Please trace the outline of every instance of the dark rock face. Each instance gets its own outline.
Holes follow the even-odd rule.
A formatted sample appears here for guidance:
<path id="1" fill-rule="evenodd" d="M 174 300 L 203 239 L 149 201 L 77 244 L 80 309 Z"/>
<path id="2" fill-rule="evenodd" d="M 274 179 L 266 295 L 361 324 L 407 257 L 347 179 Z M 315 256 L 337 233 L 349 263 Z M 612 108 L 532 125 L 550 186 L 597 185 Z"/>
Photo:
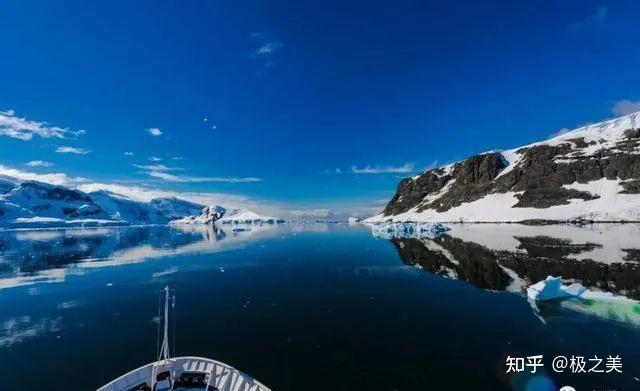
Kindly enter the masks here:
<path id="1" fill-rule="evenodd" d="M 562 187 L 554 187 L 548 186 L 546 187 L 534 188 L 526 191 L 521 195 L 516 195 L 519 201 L 513 207 L 524 207 L 545 208 L 557 205 L 569 204 L 571 199 L 575 199 L 590 200 L 600 198 L 587 192 L 583 192 L 571 189 L 566 189 Z"/>
<path id="2" fill-rule="evenodd" d="M 528 284 L 543 280 L 549 275 L 556 275 L 578 281 L 588 287 L 623 294 L 635 299 L 640 299 L 640 249 L 625 249 L 628 255 L 624 260 L 633 262 L 623 263 L 619 262 L 608 264 L 587 259 L 577 260 L 568 257 L 572 255 L 584 253 L 602 245 L 591 243 L 574 243 L 568 240 L 541 236 L 529 237 L 515 237 L 520 243 L 518 252 L 489 249 L 481 245 L 445 235 L 435 239 L 416 239 L 412 238 L 390 239 L 404 264 L 411 265 L 418 265 L 427 272 L 443 276 L 456 278 L 483 289 L 505 290 L 512 280 L 503 267 L 511 270 Z M 431 240 L 454 257 L 455 263 L 445 256 L 443 252 L 432 249 L 424 243 Z M 453 277 L 451 271 L 456 272 Z"/>
<path id="3" fill-rule="evenodd" d="M 20 186 L 23 190 L 36 192 L 40 198 L 44 199 L 62 201 L 83 201 L 88 203 L 92 202 L 91 198 L 87 195 L 81 192 L 60 186 L 47 185 L 42 183 L 28 181 L 21 184 Z"/>
<path id="4" fill-rule="evenodd" d="M 507 164 L 499 153 L 491 153 L 482 155 L 477 155 L 455 165 L 449 175 L 441 169 L 430 170 L 415 179 L 406 178 L 401 181 L 395 195 L 384 210 L 384 215 L 391 215 L 405 212 L 418 205 L 418 212 L 427 209 L 436 209 L 440 211 L 445 211 L 462 203 L 474 201 L 487 194 L 492 188 L 492 181 Z M 431 202 L 423 202 L 426 196 L 439 193 L 451 180 L 455 180 L 449 191 L 435 201 Z"/>
<path id="5" fill-rule="evenodd" d="M 621 193 L 626 194 L 640 194 L 640 180 L 630 180 L 632 181 L 622 182 L 622 185 L 624 189 Z"/>
<path id="6" fill-rule="evenodd" d="M 456 180 L 456 184 L 460 186 L 476 185 L 489 184 L 507 165 L 500 153 L 488 153 L 490 154 L 477 155 L 470 158 L 455 166 L 453 172 L 453 176 Z"/>
<path id="7" fill-rule="evenodd" d="M 430 209 L 439 212 L 444 212 L 463 203 L 476 201 L 491 193 L 517 192 L 518 202 L 512 207 L 541 208 L 568 204 L 574 199 L 589 201 L 600 197 L 587 192 L 563 187 L 575 183 L 584 184 L 604 178 L 610 180 L 621 179 L 624 189 L 621 193 L 640 194 L 640 156 L 637 152 L 640 148 L 640 129 L 628 129 L 613 148 L 604 148 L 594 153 L 593 146 L 599 143 L 594 141 L 586 142 L 584 138 L 569 139 L 558 145 L 549 145 L 541 144 L 523 148 L 517 151 L 521 156 L 516 166 L 503 175 L 499 174 L 509 165 L 499 152 L 473 156 L 454 165 L 449 174 L 440 168 L 427 171 L 415 179 L 408 178 L 401 180 L 396 193 L 383 211 L 385 217 L 406 212 L 413 208 L 420 212 Z"/>
<path id="8" fill-rule="evenodd" d="M 431 170 L 419 176 L 416 180 L 409 178 L 403 179 L 399 184 L 395 195 L 384 210 L 385 215 L 390 215 L 404 213 L 418 204 L 423 200 L 425 196 L 436 193 L 442 189 L 451 178 L 449 175 L 439 176 L 435 173 L 435 170 Z"/>
<path id="9" fill-rule="evenodd" d="M 475 243 L 463 241 L 459 239 L 445 236 L 434 240 L 434 241 L 450 252 L 459 263 L 455 264 L 440 252 L 431 250 L 419 239 L 408 238 L 404 239 L 391 239 L 403 262 L 410 265 L 419 265 L 425 270 L 431 273 L 451 277 L 451 272 L 455 272 L 455 278 L 467 282 L 484 289 L 503 290 L 508 286 L 510 279 L 496 261 L 491 251 Z"/>

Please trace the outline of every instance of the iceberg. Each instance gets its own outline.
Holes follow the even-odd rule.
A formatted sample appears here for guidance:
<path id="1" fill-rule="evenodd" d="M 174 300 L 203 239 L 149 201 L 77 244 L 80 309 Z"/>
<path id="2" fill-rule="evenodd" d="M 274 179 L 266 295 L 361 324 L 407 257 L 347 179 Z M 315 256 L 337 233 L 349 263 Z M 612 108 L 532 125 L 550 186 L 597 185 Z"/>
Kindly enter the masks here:
<path id="1" fill-rule="evenodd" d="M 575 283 L 568 285 L 563 285 L 563 281 L 561 277 L 548 276 L 545 280 L 539 282 L 528 287 L 527 291 L 527 295 L 531 300 L 539 302 L 543 301 L 554 300 L 569 298 L 577 298 L 582 296 L 587 291 L 585 287 L 579 283 Z"/>
<path id="2" fill-rule="evenodd" d="M 348 221 L 349 225 L 353 225 L 361 223 L 364 219 L 359 217 L 354 217 L 350 216 L 349 218 L 348 216 Z"/>
<path id="3" fill-rule="evenodd" d="M 442 235 L 449 230 L 449 228 L 439 223 L 432 223 L 424 222 L 422 223 L 394 223 L 378 224 L 372 225 L 372 233 L 375 237 L 387 239 L 396 238 L 428 238 L 432 239 Z"/>
<path id="4" fill-rule="evenodd" d="M 591 290 L 578 283 L 564 285 L 560 277 L 548 276 L 545 280 L 538 282 L 527 289 L 528 298 L 535 315 L 539 317 L 543 323 L 546 323 L 543 317 L 545 307 L 544 303 L 555 300 L 561 307 L 585 314 L 617 322 L 640 327 L 640 303 L 636 300 L 606 292 Z"/>

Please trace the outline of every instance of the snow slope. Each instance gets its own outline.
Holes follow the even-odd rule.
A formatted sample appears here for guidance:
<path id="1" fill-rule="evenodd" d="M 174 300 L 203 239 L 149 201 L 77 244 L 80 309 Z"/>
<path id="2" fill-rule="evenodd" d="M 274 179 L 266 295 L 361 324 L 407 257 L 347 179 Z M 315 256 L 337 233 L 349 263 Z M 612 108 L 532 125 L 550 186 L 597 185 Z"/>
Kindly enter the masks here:
<path id="1" fill-rule="evenodd" d="M 63 226 L 97 226 L 120 225 L 166 224 L 172 220 L 200 212 L 202 206 L 191 202 L 175 198 L 154 199 L 149 202 L 139 202 L 122 195 L 106 191 L 98 191 L 90 193 L 55 185 L 33 181 L 25 181 L 3 176 L 0 180 L 0 226 L 14 228 L 33 228 Z"/>
<path id="2" fill-rule="evenodd" d="M 456 186 L 454 167 L 468 161 L 447 165 L 404 180 L 409 188 L 424 175 L 439 177 L 450 175 L 451 179 L 435 191 L 428 192 L 408 208 L 400 207 L 401 211 L 389 213 L 389 204 L 384 212 L 365 220 L 369 223 L 396 222 L 515 222 L 530 220 L 544 220 L 563 221 L 578 220 L 601 221 L 640 221 L 640 132 L 640 112 L 600 123 L 585 126 L 541 142 L 499 152 L 505 166 L 490 182 L 482 184 L 490 189 L 480 198 L 451 203 L 452 191 Z M 522 205 L 523 194 L 531 189 L 537 190 L 560 177 L 560 181 L 571 175 L 580 178 L 580 182 L 554 184 L 552 190 L 566 198 L 559 201 L 553 200 L 547 205 Z M 536 171 L 541 172 L 528 187 L 510 184 L 530 172 Z M 539 154 L 525 163 L 526 150 L 548 151 L 553 148 L 553 153 Z M 406 194 L 402 194 L 400 189 L 390 204 L 406 202 Z M 538 202 L 545 194 L 539 193 L 526 199 Z M 550 165 L 552 170 L 563 171 L 555 177 L 549 175 Z M 440 200 L 447 200 L 452 206 L 439 207 Z M 457 186 L 460 198 L 468 194 Z M 497 184 L 508 183 L 511 189 Z M 626 171 L 623 176 L 620 166 Z"/>
<path id="3" fill-rule="evenodd" d="M 252 211 L 244 209 L 226 209 L 220 206 L 211 205 L 203 208 L 200 214 L 195 216 L 189 216 L 173 221 L 172 224 L 211 224 L 215 223 L 220 224 L 243 225 L 256 225 L 281 223 L 285 221 L 272 217 L 260 215 Z"/>
<path id="4" fill-rule="evenodd" d="M 205 206 L 200 213 L 201 214 L 190 216 L 186 216 L 180 219 L 173 220 L 171 224 L 179 225 L 186 224 L 212 224 L 219 220 L 226 213 L 226 209 L 220 206 L 211 205 L 213 206 Z"/>

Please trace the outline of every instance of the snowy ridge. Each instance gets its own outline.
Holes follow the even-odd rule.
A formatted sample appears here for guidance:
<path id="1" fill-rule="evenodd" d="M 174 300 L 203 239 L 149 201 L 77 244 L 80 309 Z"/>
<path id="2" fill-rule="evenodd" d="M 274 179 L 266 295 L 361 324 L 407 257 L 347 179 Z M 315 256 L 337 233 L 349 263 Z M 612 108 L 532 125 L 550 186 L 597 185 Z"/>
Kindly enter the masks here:
<path id="1" fill-rule="evenodd" d="M 547 140 L 507 150 L 487 152 L 456 163 L 429 170 L 402 181 L 395 196 L 389 203 L 383 212 L 365 221 L 369 223 L 392 222 L 518 222 L 532 220 L 567 221 L 583 220 L 604 222 L 623 221 L 640 221 L 640 111 L 618 118 L 578 128 Z"/>
<path id="2" fill-rule="evenodd" d="M 166 224 L 174 219 L 198 212 L 203 206 L 175 198 L 157 199 L 146 202 L 135 201 L 122 195 L 106 191 L 98 191 L 90 193 L 55 185 L 33 181 L 23 181 L 3 176 L 0 180 L 0 226 L 11 228 L 29 228 L 81 226 L 86 227 L 124 225 Z"/>
<path id="3" fill-rule="evenodd" d="M 220 206 L 213 205 L 204 207 L 199 215 L 185 217 L 171 222 L 171 224 L 179 225 L 184 224 L 215 224 L 248 225 L 257 225 L 283 223 L 284 220 L 272 217 L 260 215 L 252 211 L 244 209 L 226 209 Z"/>
<path id="4" fill-rule="evenodd" d="M 285 221 L 274 217 L 260 215 L 252 211 L 243 209 L 232 209 L 225 214 L 219 221 L 219 223 L 224 224 L 268 224 L 281 223 Z"/>
<path id="5" fill-rule="evenodd" d="M 224 214 L 226 213 L 226 209 L 220 206 L 211 205 L 213 206 L 205 206 L 202 210 L 200 214 L 191 216 L 186 216 L 180 219 L 174 220 L 170 223 L 174 225 L 191 224 L 212 224 L 221 219 Z"/>

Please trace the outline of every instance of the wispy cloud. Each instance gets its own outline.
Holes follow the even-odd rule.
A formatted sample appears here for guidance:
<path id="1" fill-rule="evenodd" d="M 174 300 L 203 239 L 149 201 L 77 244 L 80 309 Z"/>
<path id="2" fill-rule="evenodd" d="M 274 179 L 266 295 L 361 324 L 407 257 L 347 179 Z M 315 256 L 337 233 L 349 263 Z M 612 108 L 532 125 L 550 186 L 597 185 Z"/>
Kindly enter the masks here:
<path id="1" fill-rule="evenodd" d="M 254 199 L 241 194 L 231 193 L 196 192 L 182 192 L 156 189 L 138 185 L 134 186 L 118 183 L 104 183 L 93 181 L 87 178 L 69 176 L 63 173 L 53 173 L 41 174 L 17 169 L 0 165 L 0 174 L 21 181 L 29 180 L 42 182 L 74 188 L 87 193 L 99 190 L 107 190 L 130 198 L 137 201 L 145 202 L 155 198 L 174 197 L 206 205 L 221 205 L 231 208 L 246 208 L 262 214 L 279 216 L 284 214 L 285 205 L 268 201 Z"/>
<path id="2" fill-rule="evenodd" d="M 145 202 L 157 198 L 165 198 L 174 197 L 205 205 L 222 205 L 229 208 L 246 208 L 254 211 L 260 213 L 279 216 L 284 214 L 284 209 L 283 205 L 276 204 L 253 199 L 241 194 L 218 193 L 202 192 L 179 192 L 167 190 L 162 190 L 139 186 L 131 186 L 114 183 L 103 183 L 96 182 L 82 184 L 77 187 L 80 191 L 89 192 L 100 190 L 105 190 L 125 196 L 137 201 Z"/>
<path id="3" fill-rule="evenodd" d="M 593 12 L 589 14 L 584 18 L 568 25 L 567 28 L 570 32 L 575 32 L 591 28 L 595 28 L 604 26 L 606 22 L 608 14 L 608 8 L 605 6 L 597 6 Z"/>
<path id="4" fill-rule="evenodd" d="M 266 39 L 266 34 L 263 32 L 252 32 L 250 35 L 251 38 L 260 39 Z"/>
<path id="5" fill-rule="evenodd" d="M 39 160 L 33 160 L 35 161 L 30 161 L 26 163 L 27 166 L 32 167 L 49 167 L 53 165 L 53 163 L 45 161 Z"/>
<path id="6" fill-rule="evenodd" d="M 122 154 L 125 156 L 134 156 L 134 152 L 128 151 L 127 151 Z"/>
<path id="7" fill-rule="evenodd" d="M 147 128 L 146 131 L 152 136 L 157 137 L 162 135 L 163 133 L 161 129 L 157 128 Z"/>
<path id="8" fill-rule="evenodd" d="M 190 183 L 210 182 L 231 183 L 252 183 L 259 182 L 262 180 L 260 178 L 250 177 L 203 177 L 181 176 L 170 174 L 165 172 L 157 171 L 152 171 L 148 172 L 149 176 L 171 182 Z"/>
<path id="9" fill-rule="evenodd" d="M 143 165 L 133 164 L 133 166 L 144 170 L 155 171 L 176 171 L 183 170 L 182 168 L 176 167 L 169 167 L 165 165 L 161 164 L 157 164 Z"/>
<path id="10" fill-rule="evenodd" d="M 259 46 L 250 53 L 250 57 L 258 61 L 264 69 L 256 74 L 261 77 L 265 71 L 278 66 L 278 63 L 274 59 L 276 52 L 280 51 L 284 46 L 282 42 L 272 39 L 265 33 L 257 32 L 259 33 L 252 33 L 251 37 L 259 41 Z M 215 130 L 215 126 L 211 128 Z"/>
<path id="11" fill-rule="evenodd" d="M 271 41 L 273 42 L 266 42 L 259 47 L 253 52 L 253 56 L 269 56 L 271 55 L 284 46 L 281 42 Z"/>
<path id="12" fill-rule="evenodd" d="M 22 117 L 16 116 L 15 111 L 10 110 L 0 111 L 0 136 L 5 136 L 26 141 L 31 140 L 35 135 L 44 138 L 66 138 L 67 134 L 77 135 L 85 133 L 83 129 L 76 132 L 70 132 L 69 129 L 50 125 L 43 121 L 30 120 Z"/>
<path id="13" fill-rule="evenodd" d="M 90 150 L 86 149 L 69 146 L 61 146 L 56 149 L 56 153 L 71 154 L 86 155 L 86 154 L 90 153 Z"/>
<path id="14" fill-rule="evenodd" d="M 154 162 L 158 162 L 163 160 L 163 158 L 155 156 L 152 156 L 148 158 L 148 160 Z"/>
<path id="15" fill-rule="evenodd" d="M 414 171 L 414 163 L 406 163 L 401 166 L 372 166 L 374 167 L 368 165 L 365 167 L 360 168 L 355 165 L 351 167 L 351 172 L 355 174 L 374 174 L 397 173 L 410 173 Z"/>
<path id="16" fill-rule="evenodd" d="M 621 116 L 629 114 L 640 111 L 640 101 L 622 100 L 615 103 L 611 110 L 615 115 Z"/>
<path id="17" fill-rule="evenodd" d="M 571 131 L 572 129 L 567 128 L 563 128 L 549 135 L 549 138 L 555 138 L 565 134 Z"/>
<path id="18" fill-rule="evenodd" d="M 79 177 L 70 177 L 63 173 L 54 173 L 40 174 L 17 169 L 0 165 L 0 174 L 20 180 L 27 180 L 43 182 L 58 185 L 69 186 L 89 181 L 85 178 Z"/>

